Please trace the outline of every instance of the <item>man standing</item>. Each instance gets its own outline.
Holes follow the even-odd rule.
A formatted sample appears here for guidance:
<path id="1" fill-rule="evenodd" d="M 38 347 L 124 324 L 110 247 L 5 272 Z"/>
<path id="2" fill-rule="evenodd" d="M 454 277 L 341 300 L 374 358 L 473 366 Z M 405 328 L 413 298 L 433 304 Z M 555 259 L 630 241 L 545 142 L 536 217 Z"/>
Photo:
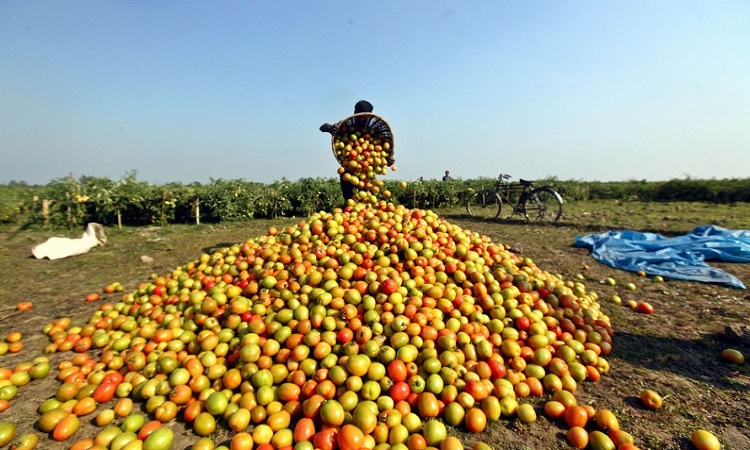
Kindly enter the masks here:
<path id="1" fill-rule="evenodd" d="M 442 177 L 442 181 L 448 181 L 452 180 L 452 179 L 449 174 L 449 172 L 450 171 L 446 170 L 444 176 Z"/>

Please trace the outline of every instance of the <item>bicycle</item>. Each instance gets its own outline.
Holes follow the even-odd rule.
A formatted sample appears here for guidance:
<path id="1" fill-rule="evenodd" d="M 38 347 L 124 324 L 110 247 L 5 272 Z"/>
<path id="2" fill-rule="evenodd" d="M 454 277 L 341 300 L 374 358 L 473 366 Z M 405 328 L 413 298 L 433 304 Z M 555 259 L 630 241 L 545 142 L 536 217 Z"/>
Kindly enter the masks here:
<path id="1" fill-rule="evenodd" d="M 563 199 L 551 186 L 536 186 L 534 181 L 520 179 L 517 183 L 507 182 L 512 176 L 505 174 L 500 174 L 493 188 L 481 189 L 470 196 L 466 205 L 466 211 L 470 216 L 489 220 L 494 219 L 508 220 L 516 214 L 523 215 L 527 221 L 558 221 L 562 215 Z"/>

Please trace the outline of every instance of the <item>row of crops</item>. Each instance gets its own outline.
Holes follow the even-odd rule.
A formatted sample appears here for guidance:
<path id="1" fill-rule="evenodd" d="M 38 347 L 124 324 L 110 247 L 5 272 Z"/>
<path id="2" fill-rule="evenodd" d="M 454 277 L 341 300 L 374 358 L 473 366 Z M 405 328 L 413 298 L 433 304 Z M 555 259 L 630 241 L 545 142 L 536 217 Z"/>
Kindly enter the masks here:
<path id="1" fill-rule="evenodd" d="M 243 180 L 212 180 L 206 184 L 196 183 L 184 184 L 180 183 L 154 184 L 138 180 L 134 172 L 116 181 L 101 177 L 61 178 L 42 186 L 28 186 L 18 182 L 0 186 L 0 223 L 23 225 L 28 227 L 75 228 L 90 221 L 108 225 L 138 225 L 181 223 L 212 223 L 262 218 L 289 217 L 305 217 L 316 211 L 330 210 L 343 204 L 338 178 L 305 178 L 295 181 L 283 180 L 268 184 Z M 750 202 L 750 179 L 693 180 L 685 179 L 656 182 L 641 180 L 610 182 L 563 181 L 552 178 L 539 180 L 539 184 L 551 184 L 567 201 L 609 199 L 644 201 L 698 201 L 723 203 Z M 445 208 L 463 206 L 468 193 L 495 184 L 491 178 L 444 181 L 434 180 L 408 182 L 405 188 L 396 180 L 385 180 L 383 188 L 391 192 L 393 202 L 412 208 Z"/>

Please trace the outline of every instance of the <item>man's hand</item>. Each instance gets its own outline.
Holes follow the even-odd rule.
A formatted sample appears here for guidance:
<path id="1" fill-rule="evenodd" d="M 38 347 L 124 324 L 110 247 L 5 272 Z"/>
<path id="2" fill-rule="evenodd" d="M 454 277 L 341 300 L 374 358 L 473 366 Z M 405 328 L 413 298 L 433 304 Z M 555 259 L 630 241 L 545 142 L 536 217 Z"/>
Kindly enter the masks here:
<path id="1" fill-rule="evenodd" d="M 391 155 L 389 155 L 386 160 L 388 167 L 391 167 L 395 162 L 395 158 Z"/>
<path id="2" fill-rule="evenodd" d="M 331 134 L 335 134 L 336 132 L 336 127 L 333 125 L 326 123 L 322 125 L 319 128 L 321 132 L 326 132 Z"/>

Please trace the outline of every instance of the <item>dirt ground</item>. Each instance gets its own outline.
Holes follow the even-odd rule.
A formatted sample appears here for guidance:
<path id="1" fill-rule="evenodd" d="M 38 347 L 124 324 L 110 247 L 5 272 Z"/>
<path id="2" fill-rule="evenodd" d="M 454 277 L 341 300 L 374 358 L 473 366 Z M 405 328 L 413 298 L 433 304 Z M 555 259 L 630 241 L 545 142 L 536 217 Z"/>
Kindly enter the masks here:
<path id="1" fill-rule="evenodd" d="M 716 205 L 685 203 L 656 204 L 652 203 L 581 202 L 566 205 L 563 219 L 557 224 L 530 224 L 519 221 L 507 223 L 473 220 L 459 210 L 437 212 L 456 225 L 488 235 L 494 242 L 507 243 L 515 253 L 532 258 L 542 269 L 561 274 L 566 280 L 583 280 L 588 290 L 597 292 L 604 311 L 611 317 L 614 330 L 613 351 L 608 360 L 612 368 L 598 383 L 582 382 L 576 394 L 579 402 L 614 411 L 623 429 L 633 435 L 641 449 L 691 449 L 690 434 L 699 427 L 716 433 L 726 449 L 750 449 L 750 364 L 734 365 L 719 356 L 724 348 L 735 348 L 750 358 L 750 344 L 726 334 L 727 325 L 750 324 L 750 292 L 717 285 L 668 280 L 661 282 L 598 264 L 585 249 L 573 247 L 575 236 L 615 229 L 631 229 L 673 235 L 685 234 L 697 225 L 713 224 L 732 229 L 750 229 L 750 205 Z M 40 331 L 45 324 L 60 317 L 70 317 L 75 325 L 83 325 L 101 302 L 116 302 L 121 294 L 103 294 L 103 286 L 118 280 L 128 292 L 154 274 L 163 275 L 205 253 L 266 233 L 268 227 L 298 223 L 297 218 L 219 225 L 179 226 L 117 229 L 107 228 L 108 243 L 83 255 L 56 261 L 34 260 L 29 248 L 50 236 L 67 234 L 39 231 L 17 231 L 12 227 L 0 227 L 0 340 L 15 330 L 23 334 L 24 349 L 19 353 L 0 356 L 0 367 L 11 367 L 40 355 L 49 339 Z M 468 446 L 481 439 L 496 449 L 571 449 L 564 439 L 566 425 L 546 419 L 540 410 L 547 396 L 529 401 L 537 407 L 538 420 L 531 424 L 502 419 L 477 435 L 450 429 Z M 41 437 L 40 449 L 67 449 L 70 443 L 55 443 L 35 427 L 38 405 L 52 395 L 58 384 L 52 375 L 22 387 L 0 419 L 16 423 L 18 436 L 32 431 Z M 188 449 L 197 439 L 179 420 L 168 425 L 175 431 L 175 449 Z M 655 412 L 642 407 L 638 395 L 645 388 L 656 390 L 664 399 L 663 407 Z M 750 264 L 711 263 L 740 278 L 750 286 Z M 623 304 L 629 299 L 648 301 L 656 308 L 653 315 L 638 314 Z M 91 422 L 88 415 L 74 438 L 92 437 L 99 431 Z M 28 312 L 15 311 L 17 302 L 31 301 L 35 306 Z M 85 295 L 95 292 L 103 297 L 97 304 L 84 302 Z M 72 353 L 48 355 L 55 363 L 71 357 Z M 617 281 L 615 287 L 602 283 L 608 276 Z M 619 305 L 609 301 L 617 293 L 624 302 Z M 217 442 L 225 442 L 229 432 L 217 435 Z M 633 292 L 624 287 L 631 282 L 637 287 Z M 66 233 L 73 238 L 83 230 Z"/>

